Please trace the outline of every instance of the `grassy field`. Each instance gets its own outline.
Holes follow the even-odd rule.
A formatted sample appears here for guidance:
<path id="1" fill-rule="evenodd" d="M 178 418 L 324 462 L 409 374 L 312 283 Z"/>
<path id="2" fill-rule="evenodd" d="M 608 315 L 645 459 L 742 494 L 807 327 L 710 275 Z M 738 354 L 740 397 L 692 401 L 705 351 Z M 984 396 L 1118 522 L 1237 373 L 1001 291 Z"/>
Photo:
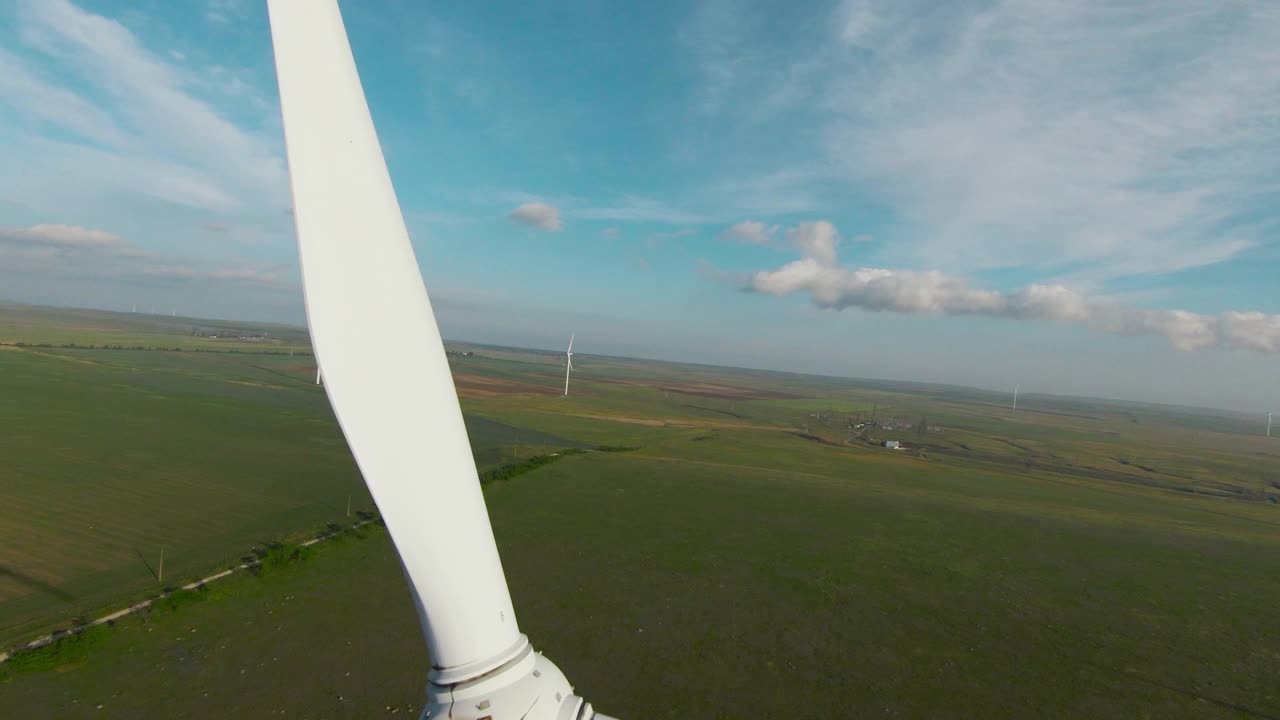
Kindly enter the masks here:
<path id="1" fill-rule="evenodd" d="M 1140 487 L 1108 494 L 1024 478 L 920 471 L 904 458 L 786 471 L 698 459 L 691 438 L 674 438 L 640 452 L 575 456 L 486 491 L 522 626 L 599 707 L 628 717 L 971 717 L 1212 718 L 1273 717 L 1280 709 L 1279 619 L 1271 606 L 1280 586 L 1276 532 L 1253 516 L 1222 517 L 1208 500 L 1173 498 Z M 285 575 L 235 579 L 210 602 L 123 623 L 81 658 L 71 654 L 55 672 L 25 672 L 0 683 L 0 704 L 23 716 L 94 717 L 271 715 L 356 718 L 419 710 L 426 659 L 401 573 L 383 534 L 339 542 Z M 742 436 L 734 446 L 811 466 L 806 447 Z M 595 523 L 566 523 L 565 517 L 595 517 Z"/>
<path id="2" fill-rule="evenodd" d="M 137 596 L 159 590 L 159 554 L 164 551 L 166 584 L 223 566 L 261 543 L 297 534 L 345 517 L 349 498 L 354 512 L 373 508 L 320 387 L 314 384 L 314 362 L 309 355 L 94 349 L 0 345 L 0 458 L 0 643 L 2 647 Z M 476 456 L 483 469 L 550 447 L 579 447 L 583 443 L 473 415 L 467 420 Z M 161 348 L 171 340 L 159 335 Z"/>
<path id="3" fill-rule="evenodd" d="M 1248 417 L 1226 412 L 1024 395 L 1015 414 L 998 394 L 958 388 L 836 379 L 580 356 L 570 398 L 559 397 L 562 367 L 553 354 L 459 345 L 475 354 L 452 358 L 475 452 L 486 468 L 559 446 L 636 445 L 634 453 L 586 452 L 485 488 L 522 628 L 600 709 L 625 717 L 923 717 L 1280 718 L 1280 506 L 1280 439 L 1261 438 Z M 0 411 L 18 436 L 3 439 L 8 468 L 0 517 L 0 563 L 0 617 L 67 595 L 66 612 L 156 584 L 136 552 L 182 534 L 186 551 L 166 556 L 166 575 L 193 572 L 233 557 L 248 545 L 339 518 L 348 494 L 368 504 L 306 356 L 28 348 L 0 350 Z M 228 581 L 206 602 L 127 621 L 49 663 L 57 671 L 0 669 L 0 705 L 20 717 L 259 716 L 362 717 L 419 711 L 426 660 L 401 572 L 380 529 L 363 540 L 342 540 L 286 571 Z M 901 439 L 908 450 L 884 450 L 882 439 Z"/>
<path id="4" fill-rule="evenodd" d="M 61 308 L 0 303 L 0 344 L 13 344 L 101 346 L 133 348 L 158 348 L 220 352 L 291 353 L 310 353 L 309 336 L 305 330 L 294 326 L 204 319 L 143 313 L 120 313 L 94 310 Z"/>

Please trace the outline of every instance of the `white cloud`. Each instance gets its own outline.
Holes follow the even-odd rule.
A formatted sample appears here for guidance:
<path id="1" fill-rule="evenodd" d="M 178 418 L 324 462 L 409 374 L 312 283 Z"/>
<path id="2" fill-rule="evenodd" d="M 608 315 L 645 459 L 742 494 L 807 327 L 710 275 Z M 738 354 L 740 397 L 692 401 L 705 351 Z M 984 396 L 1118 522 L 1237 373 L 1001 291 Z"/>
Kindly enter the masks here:
<path id="1" fill-rule="evenodd" d="M 835 249 L 839 236 L 830 223 L 820 222 L 798 226 L 787 233 L 788 239 L 804 256 L 775 270 L 756 272 L 746 279 L 743 288 L 751 292 L 780 296 L 802 291 L 817 307 L 839 310 L 849 308 L 910 314 L 976 315 L 1008 319 L 1081 323 L 1097 331 L 1125 335 L 1152 335 L 1165 337 L 1177 349 L 1187 351 L 1208 348 L 1241 348 L 1271 353 L 1280 352 L 1280 315 L 1268 315 L 1258 312 L 1227 312 L 1214 316 L 1179 310 L 1133 308 L 1087 298 L 1075 290 L 1059 285 L 1032 284 L 1011 293 L 973 288 L 962 278 L 935 271 L 917 271 L 870 268 L 847 269 L 838 265 Z"/>
<path id="2" fill-rule="evenodd" d="M 0 100 L 24 114 L 69 130 L 80 140 L 70 141 L 37 135 L 11 137 L 24 166 L 23 178 L 0 170 L 0 183 L 13 184 L 48 182 L 87 195 L 143 195 L 206 210 L 229 212 L 259 204 L 285 204 L 287 184 L 278 130 L 256 93 L 240 88 L 235 99 L 263 118 L 263 128 L 253 128 L 230 121 L 231 114 L 194 93 L 210 84 L 172 60 L 167 51 L 157 54 L 147 50 L 131 30 L 115 20 L 89 12 L 65 0 L 25 0 L 19 4 L 19 26 L 30 56 L 21 59 L 10 53 L 0 54 Z M 37 57 L 42 65 L 57 66 L 59 73 L 37 73 L 30 68 Z M 57 172 L 45 166 L 47 158 L 36 150 L 52 151 Z"/>
<path id="3" fill-rule="evenodd" d="M 1280 315 L 1269 315 L 1257 311 L 1252 312 L 1223 312 L 1218 320 L 1218 332 L 1221 337 L 1231 344 L 1269 353 L 1280 353 Z"/>
<path id="4" fill-rule="evenodd" d="M 543 230 L 555 232 L 563 229 L 559 209 L 550 205 L 540 202 L 527 202 L 520 205 L 510 213 L 509 218 L 513 221 Z"/>
<path id="5" fill-rule="evenodd" d="M 209 0 L 205 16 L 206 20 L 216 25 L 226 25 L 236 20 L 242 20 L 245 16 L 244 8 L 239 0 Z"/>
<path id="6" fill-rule="evenodd" d="M 119 251 L 131 247 L 124 240 L 113 234 L 103 231 L 76 226 L 55 224 L 39 224 L 28 227 L 0 227 L 0 243 L 17 244 L 36 246 L 43 245 L 64 248 L 77 248 Z"/>
<path id="7" fill-rule="evenodd" d="M 824 266 L 835 265 L 837 248 L 841 240 L 840 236 L 833 224 L 827 221 L 818 221 L 798 225 L 786 233 L 786 242 L 799 250 L 807 259 L 811 259 Z"/>
<path id="8" fill-rule="evenodd" d="M 125 143 L 125 137 L 108 114 L 75 93 L 51 84 L 17 56 L 0 49 L 0 98 L 20 111 L 71 132 L 86 140 L 101 144 L 118 145 Z"/>
<path id="9" fill-rule="evenodd" d="M 984 314 L 1003 315 L 1008 308 L 1007 299 L 995 292 L 971 289 L 963 280 L 936 271 L 918 272 L 873 268 L 845 269 L 812 257 L 806 257 L 775 270 L 755 273 L 748 282 L 748 289 L 777 296 L 798 291 L 808 292 L 815 305 L 838 310 L 851 307 L 907 313 Z"/>
<path id="10" fill-rule="evenodd" d="M 1092 282 L 1200 267 L 1240 255 L 1263 243 L 1277 221 L 1274 197 L 1280 189 L 1280 74 L 1258 70 L 1280 66 L 1280 14 L 1262 2 L 1027 0 L 940 4 L 929 0 L 847 0 L 824 24 L 759 7 L 738 7 L 726 0 L 709 0 L 699 5 L 680 33 L 702 79 L 693 102 L 725 136 L 751 147 L 750 167 L 804 168 L 775 174 L 780 191 L 755 193 L 762 208 L 743 212 L 813 211 L 850 196 L 896 217 L 895 254 L 909 264 L 965 270 L 1027 268 L 1049 276 L 1088 277 Z M 776 153 L 755 152 L 766 142 L 779 148 Z"/>
<path id="11" fill-rule="evenodd" d="M 742 15 L 732 3 L 725 0 L 708 0 L 696 4 L 693 15 L 677 34 L 677 38 L 693 52 L 700 60 L 698 69 L 702 76 L 702 86 L 696 109 L 704 114 L 720 111 L 739 81 L 741 64 L 750 56 L 740 51 L 737 40 L 743 34 L 740 28 Z"/>
<path id="12" fill-rule="evenodd" d="M 115 280 L 136 283 L 151 281 L 212 283 L 223 286 L 226 292 L 234 292 L 237 287 L 247 286 L 296 293 L 299 288 L 283 273 L 284 267 L 259 268 L 243 265 L 215 265 L 198 260 L 144 250 L 120 236 L 103 230 L 61 224 L 40 224 L 26 227 L 0 227 L 0 267 L 6 275 L 21 274 L 24 281 L 56 282 L 68 278 L 90 278 L 96 281 Z"/>
<path id="13" fill-rule="evenodd" d="M 619 235 L 619 228 L 611 226 L 604 228 L 600 231 L 600 236 L 602 239 L 611 240 L 616 239 Z"/>
<path id="14" fill-rule="evenodd" d="M 753 244 L 766 245 L 773 242 L 773 236 L 780 229 L 778 225 L 767 226 L 761 221 L 744 221 L 731 226 L 720 235 L 721 239 L 730 239 Z"/>
<path id="15" fill-rule="evenodd" d="M 604 199 L 590 200 L 575 195 L 537 195 L 521 191 L 501 190 L 496 192 L 488 191 L 484 200 L 488 201 L 495 197 L 499 202 L 522 204 L 549 204 L 576 218 L 619 222 L 646 222 L 677 225 L 690 225 L 717 222 L 715 218 L 704 214 L 676 207 L 652 198 L 627 194 Z"/>
<path id="16" fill-rule="evenodd" d="M 918 2 L 846 2 L 835 23 L 845 43 L 843 75 L 826 87 L 826 107 L 838 118 L 825 129 L 826 149 L 861 189 L 890 201 L 901 215 L 920 221 L 912 256 L 957 268 L 1036 266 L 1053 269 L 1091 263 L 1100 277 L 1171 271 L 1216 262 L 1249 249 L 1260 239 L 1249 223 L 1279 186 L 1280 76 L 1256 69 L 1280 66 L 1280 14 L 1260 3 L 1226 2 L 1207 4 L 1192 0 L 1102 3 L 1066 0 L 1013 0 L 983 7 L 952 5 L 934 13 Z"/>
<path id="17" fill-rule="evenodd" d="M 25 154 L 38 164 L 37 172 L 21 175 L 6 175 L 0 168 L 0 184 L 27 192 L 36 191 L 47 197 L 58 197 L 77 192 L 82 196 L 105 196 L 117 198 L 151 198 L 175 205 L 213 212 L 231 212 L 244 206 L 242 200 L 235 196 L 236 189 L 214 177 L 200 168 L 143 151 L 138 152 L 105 150 L 69 142 L 32 138 L 14 152 Z"/>

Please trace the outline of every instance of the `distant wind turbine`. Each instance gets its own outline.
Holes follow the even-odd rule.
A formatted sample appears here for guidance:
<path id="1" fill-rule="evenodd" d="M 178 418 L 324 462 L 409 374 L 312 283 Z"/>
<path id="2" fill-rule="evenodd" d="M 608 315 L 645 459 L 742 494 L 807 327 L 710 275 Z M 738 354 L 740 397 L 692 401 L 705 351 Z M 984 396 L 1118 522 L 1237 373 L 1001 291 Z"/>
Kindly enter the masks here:
<path id="1" fill-rule="evenodd" d="M 1272 412 L 1267 412 L 1267 421 L 1266 436 L 1271 438 L 1272 420 Z"/>
<path id="2" fill-rule="evenodd" d="M 1015 385 L 1013 393 L 1012 408 L 1015 412 L 1017 409 L 1017 402 L 1019 390 L 1020 385 Z"/>
<path id="3" fill-rule="evenodd" d="M 569 383 L 570 373 L 572 369 L 572 347 L 575 334 L 571 333 L 571 336 L 566 354 L 566 372 L 564 394 L 567 397 L 569 393 Z"/>

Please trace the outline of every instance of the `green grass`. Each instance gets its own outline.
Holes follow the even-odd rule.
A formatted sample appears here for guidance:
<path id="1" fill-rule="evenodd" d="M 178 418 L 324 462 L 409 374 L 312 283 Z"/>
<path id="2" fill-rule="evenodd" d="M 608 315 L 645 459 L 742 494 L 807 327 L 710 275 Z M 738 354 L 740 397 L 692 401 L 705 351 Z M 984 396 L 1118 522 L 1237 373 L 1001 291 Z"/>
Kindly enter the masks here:
<path id="1" fill-rule="evenodd" d="M 76 632 L 65 634 L 46 646 L 19 651 L 0 667 L 0 682 L 24 674 L 64 669 L 83 662 L 104 645 L 111 630 L 107 625 L 93 625 Z"/>
<path id="2" fill-rule="evenodd" d="M 866 454 L 850 471 L 789 470 L 673 457 L 681 442 L 630 453 L 593 453 L 567 458 L 485 491 L 522 628 L 600 709 L 627 717 L 1027 717 L 1156 718 L 1266 717 L 1280 712 L 1279 659 L 1271 639 L 1280 636 L 1280 619 L 1270 608 L 1280 589 L 1280 537 L 1244 517 L 1187 516 L 1180 500 L 1138 489 L 1112 506 L 1080 488 L 1029 477 L 991 476 L 973 483 L 938 469 L 886 473 L 879 458 Z M 314 559 L 279 575 L 231 580 L 219 598 L 121 624 L 89 653 L 56 665 L 60 672 L 23 673 L 0 685 L 0 707 L 67 718 L 172 715 L 200 718 L 238 714 L 352 718 L 419 710 L 426 660 L 401 572 L 380 529 L 364 540 L 320 545 Z M 949 484 L 966 484 L 964 491 L 938 492 Z"/>
<path id="3" fill-rule="evenodd" d="M 161 588 L 157 575 L 160 552 L 164 550 L 166 583 L 215 571 L 252 545 L 283 538 L 344 517 L 349 497 L 354 510 L 372 510 L 372 503 L 307 360 L 274 355 L 28 348 L 0 350 L 0 420 L 8 430 L 0 439 L 3 479 L 0 498 L 0 647 L 43 633 L 78 615 L 94 615 Z M 584 446 L 583 442 L 476 416 L 467 421 L 477 461 L 485 468 L 559 448 Z M 513 439 L 528 445 L 513 450 Z"/>
<path id="4" fill-rule="evenodd" d="M 572 448 L 548 455 L 538 455 L 519 462 L 505 464 L 480 474 L 479 480 L 483 486 L 491 483 L 507 481 L 519 476 L 533 471 L 569 456 L 584 453 L 584 449 Z"/>
<path id="5" fill-rule="evenodd" d="M 253 323 L 142 313 L 125 313 L 69 308 L 60 308 L 0 303 L 0 344 L 105 346 L 135 348 L 158 348 L 230 352 L 310 353 L 309 337 L 304 329 L 292 326 L 263 323 Z M 251 342 L 237 338 L 255 337 Z"/>
<path id="6" fill-rule="evenodd" d="M 0 664 L 0 704 L 6 718 L 268 717 L 278 709 L 291 709 L 287 716 L 363 718 L 388 715 L 386 708 L 393 705 L 408 716 L 407 705 L 421 706 L 420 668 L 426 659 L 411 602 L 403 586 L 398 563 L 383 531 L 372 527 L 355 535 L 317 547 L 316 559 L 258 577 L 242 574 L 211 587 L 204 599 L 173 611 L 159 610 L 121 620 L 113 627 L 94 628 L 87 644 L 51 646 L 49 654 L 29 656 L 22 670 Z M 336 576 L 362 584 L 359 594 L 335 593 L 331 583 Z M 321 636 L 337 641 L 314 646 Z M 375 625 L 364 618 L 383 616 Z"/>
<path id="7" fill-rule="evenodd" d="M 1262 438 L 1238 415 L 1136 404 L 1031 396 L 1015 415 L 999 393 L 913 384 L 847 380 L 583 356 L 573 395 L 462 396 L 474 453 L 486 481 L 485 492 L 521 626 L 599 709 L 624 717 L 943 717 L 1280 718 L 1280 612 L 1280 506 L 1280 439 Z M 257 544 L 265 566 L 196 592 L 172 594 L 148 614 L 57 643 L 0 669 L 0 707 L 5 717 L 362 717 L 419 711 L 427 662 L 403 575 L 383 531 L 375 528 L 319 546 L 298 563 L 290 538 L 341 516 L 348 495 L 363 509 L 368 501 L 306 356 L 29 348 L 0 351 L 0 418 L 11 431 L 0 442 L 6 472 L 0 518 L 0 618 L 12 636 L 157 588 L 148 566 L 164 545 L 166 579 L 220 567 Z M 451 358 L 455 371 L 555 388 L 561 370 L 556 355 L 479 347 L 477 357 Z M 797 395 L 800 399 L 730 401 L 661 391 L 673 382 L 706 383 Z M 873 430 L 856 437 L 842 414 L 874 407 L 884 422 L 927 421 L 941 433 Z M 896 453 L 873 443 L 898 438 L 915 449 Z"/>
<path id="8" fill-rule="evenodd" d="M 509 424 L 476 414 L 467 414 L 465 418 L 468 435 L 478 467 L 484 472 L 512 462 L 517 462 L 533 453 L 544 452 L 560 448 L 580 448 L 591 447 L 586 443 L 532 429 Z"/>
<path id="9" fill-rule="evenodd" d="M 5 457 L 4 503 L 0 504 L 0 569 L 0 637 L 13 638 L 45 627 L 51 616 L 89 613 L 123 596 L 158 587 L 154 572 L 163 547 L 167 580 L 212 569 L 250 545 L 340 517 L 350 495 L 356 509 L 372 506 L 321 392 L 311 385 L 268 382 L 258 359 L 213 363 L 173 353 L 68 350 L 48 351 L 0 351 L 0 418 L 10 431 L 0 438 L 0 457 Z"/>

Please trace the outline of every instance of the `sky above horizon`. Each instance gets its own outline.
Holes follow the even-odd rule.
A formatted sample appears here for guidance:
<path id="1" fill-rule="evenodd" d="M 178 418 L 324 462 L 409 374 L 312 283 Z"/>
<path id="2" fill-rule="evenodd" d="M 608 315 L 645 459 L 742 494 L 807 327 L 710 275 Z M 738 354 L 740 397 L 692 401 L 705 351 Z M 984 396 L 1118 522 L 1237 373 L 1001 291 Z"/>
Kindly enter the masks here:
<path id="1" fill-rule="evenodd" d="M 557 349 L 576 331 L 575 350 L 828 374 L 937 382 L 1266 411 L 1280 404 L 1280 298 L 1280 73 L 1280 5 L 1263 2 L 1012 0 L 1005 2 L 566 2 L 553 5 L 401 2 L 341 3 L 362 81 L 442 330 L 455 339 Z M 0 300 L 302 323 L 304 316 L 265 3 L 234 0 L 112 2 L 4 0 L 0 10 Z"/>

